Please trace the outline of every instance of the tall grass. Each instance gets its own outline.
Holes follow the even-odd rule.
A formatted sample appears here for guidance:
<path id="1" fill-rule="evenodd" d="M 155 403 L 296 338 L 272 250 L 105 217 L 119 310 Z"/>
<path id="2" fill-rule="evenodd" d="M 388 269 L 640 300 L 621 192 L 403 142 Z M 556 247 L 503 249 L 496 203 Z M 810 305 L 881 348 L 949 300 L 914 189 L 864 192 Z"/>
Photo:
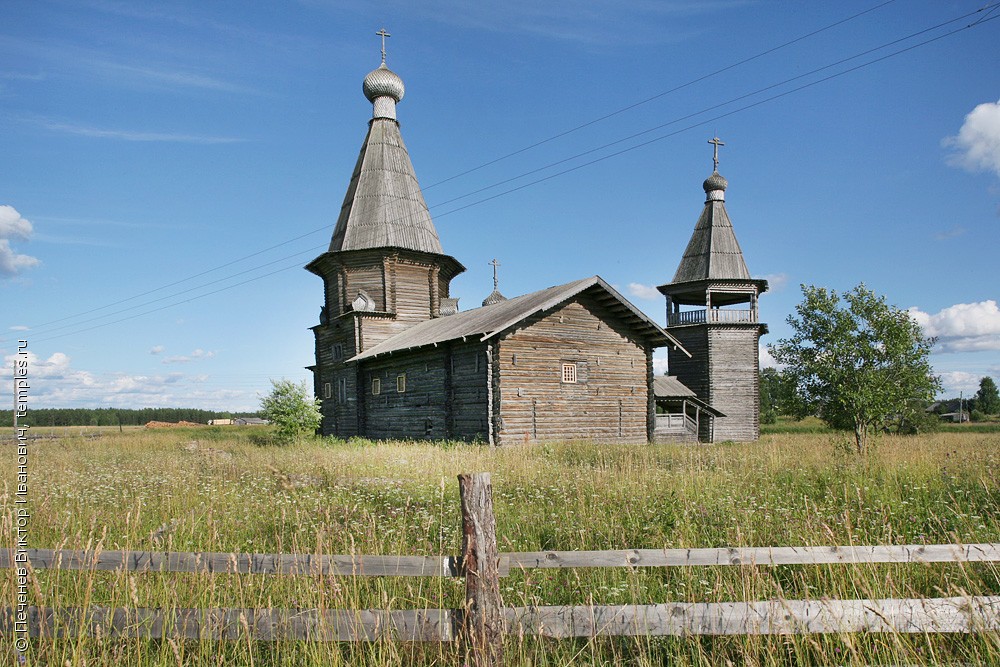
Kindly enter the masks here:
<path id="1" fill-rule="evenodd" d="M 768 433 L 759 443 L 710 446 L 602 446 L 568 443 L 499 449 L 473 445 L 316 440 L 284 447 L 267 446 L 259 431 L 208 428 L 104 433 L 93 438 L 75 430 L 31 447 L 30 546 L 42 548 L 283 553 L 456 555 L 461 543 L 458 473 L 491 471 L 500 545 L 502 551 L 927 543 L 1000 541 L 1000 435 L 946 432 L 913 438 L 885 437 L 865 459 L 852 455 L 836 433 Z M 613 604 L 836 598 L 891 598 L 1000 594 L 996 564 L 893 565 L 541 570 L 515 572 L 500 582 L 505 604 Z M 381 578 L 34 571 L 32 603 L 45 606 L 370 608 L 407 609 L 461 607 L 465 582 L 446 578 Z M 1000 663 L 997 635 L 921 635 L 861 634 L 787 637 L 616 638 L 560 641 L 510 637 L 506 647 L 510 665 L 652 665 L 935 664 L 942 662 Z M 70 635 L 33 641 L 29 664 L 74 665 L 446 665 L 463 663 L 459 647 L 448 644 L 160 641 Z M 0 540 L 12 544 L 13 463 L 4 467 Z M 5 600 L 13 600 L 13 579 L 8 572 L 0 588 Z M 0 638 L 0 664 L 12 656 L 12 642 Z"/>

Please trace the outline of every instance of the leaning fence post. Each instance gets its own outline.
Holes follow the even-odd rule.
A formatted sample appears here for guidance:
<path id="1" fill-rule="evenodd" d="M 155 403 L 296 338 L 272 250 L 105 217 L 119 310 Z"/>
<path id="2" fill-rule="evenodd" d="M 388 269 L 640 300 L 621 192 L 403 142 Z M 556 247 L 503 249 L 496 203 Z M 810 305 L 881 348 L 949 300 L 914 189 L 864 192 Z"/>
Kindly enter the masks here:
<path id="1" fill-rule="evenodd" d="M 502 664 L 503 619 L 499 583 L 499 553 L 497 543 L 490 473 L 459 474 L 463 532 L 461 572 L 466 581 L 466 598 L 461 627 L 462 640 L 470 662 L 475 667 L 491 667 Z"/>

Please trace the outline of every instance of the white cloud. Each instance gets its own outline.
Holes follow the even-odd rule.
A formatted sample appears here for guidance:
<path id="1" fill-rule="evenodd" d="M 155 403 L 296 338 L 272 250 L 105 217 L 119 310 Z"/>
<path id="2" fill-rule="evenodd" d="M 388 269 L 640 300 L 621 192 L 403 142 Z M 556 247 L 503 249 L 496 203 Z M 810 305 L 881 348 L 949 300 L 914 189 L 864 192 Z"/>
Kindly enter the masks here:
<path id="1" fill-rule="evenodd" d="M 783 368 L 773 357 L 765 345 L 761 344 L 759 346 L 759 366 L 761 369 L 768 368 Z"/>
<path id="2" fill-rule="evenodd" d="M 14 207 L 7 205 L 0 205 L 0 239 L 12 239 L 28 240 L 32 234 L 33 228 L 32 223 L 26 219 L 22 217 Z"/>
<path id="3" fill-rule="evenodd" d="M 183 143 L 205 145 L 240 143 L 246 141 L 240 138 L 165 132 L 154 132 L 100 128 L 91 126 L 45 119 L 29 119 L 48 130 L 92 138 L 111 139 L 138 142 L 154 142 Z"/>
<path id="4" fill-rule="evenodd" d="M 783 273 L 778 273 L 776 274 L 769 274 L 763 277 L 768 283 L 769 291 L 774 292 L 781 291 L 787 286 L 788 280 L 787 274 Z"/>
<path id="5" fill-rule="evenodd" d="M 627 287 L 629 294 L 637 298 L 649 300 L 658 300 L 662 298 L 661 294 L 654 286 L 650 286 L 638 283 L 632 282 Z"/>
<path id="6" fill-rule="evenodd" d="M 661 352 L 662 356 L 653 356 L 653 370 L 655 376 L 661 376 L 666 374 L 668 369 L 668 358 L 665 350 Z"/>
<path id="7" fill-rule="evenodd" d="M 27 331 L 31 328 L 25 325 L 14 325 L 9 327 L 10 332 L 11 331 Z"/>
<path id="8" fill-rule="evenodd" d="M 153 355 L 157 355 L 162 353 L 165 349 L 166 348 L 162 345 L 156 345 L 150 349 L 150 354 Z"/>
<path id="9" fill-rule="evenodd" d="M 200 360 L 213 358 L 215 356 L 215 352 L 205 351 L 199 348 L 195 350 L 189 355 L 177 355 L 165 358 L 162 362 L 164 364 L 189 363 Z"/>
<path id="10" fill-rule="evenodd" d="M 961 391 L 967 398 L 972 396 L 979 389 L 979 385 L 982 375 L 961 371 L 946 371 L 938 374 L 941 380 L 942 386 L 941 396 L 952 397 L 957 397 Z"/>
<path id="11" fill-rule="evenodd" d="M 0 276 L 9 278 L 20 274 L 23 270 L 34 267 L 40 263 L 38 259 L 29 255 L 19 254 L 11 248 L 8 239 L 0 239 Z"/>
<path id="12" fill-rule="evenodd" d="M 909 309 L 910 316 L 922 327 L 926 335 L 938 338 L 938 350 L 942 352 L 1000 351 L 1000 309 L 994 299 L 981 302 L 966 304 L 957 304 L 944 309 L 933 315 L 924 312 L 915 307 Z"/>
<path id="13" fill-rule="evenodd" d="M 33 227 L 29 220 L 22 217 L 14 207 L 7 205 L 0 205 L 0 277 L 10 278 L 16 276 L 26 269 L 31 268 L 39 264 L 40 260 L 34 257 L 16 252 L 10 245 L 9 239 L 28 240 L 33 232 Z"/>
<path id="14" fill-rule="evenodd" d="M 937 240 L 947 240 L 964 236 L 967 232 L 966 228 L 960 225 L 956 225 L 949 229 L 937 233 L 933 236 Z"/>
<path id="15" fill-rule="evenodd" d="M 1000 177 L 1000 100 L 996 103 L 984 103 L 977 106 L 966 116 L 957 136 L 945 138 L 942 142 L 944 146 L 955 149 L 948 159 L 948 163 L 953 166 L 958 166 L 970 171 L 991 171 Z"/>
<path id="16" fill-rule="evenodd" d="M 29 410 L 33 408 L 100 407 L 138 408 L 149 407 L 191 407 L 220 410 L 255 410 L 259 402 L 255 389 L 234 389 L 214 383 L 208 375 L 191 376 L 177 372 L 153 375 L 121 373 L 96 374 L 73 368 L 70 357 L 63 352 L 56 352 L 44 360 L 30 350 L 28 354 Z M 15 355 L 7 355 L 4 360 L 7 367 L 12 365 Z"/>

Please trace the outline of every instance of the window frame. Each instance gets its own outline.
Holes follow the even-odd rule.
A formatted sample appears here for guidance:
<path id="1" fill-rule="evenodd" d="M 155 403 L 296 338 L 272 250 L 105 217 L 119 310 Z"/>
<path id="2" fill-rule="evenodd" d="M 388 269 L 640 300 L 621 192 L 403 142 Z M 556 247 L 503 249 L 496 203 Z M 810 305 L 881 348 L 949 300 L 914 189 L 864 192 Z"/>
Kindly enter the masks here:
<path id="1" fill-rule="evenodd" d="M 578 372 L 577 363 L 573 362 L 563 362 L 561 366 L 561 384 L 575 384 L 579 382 L 578 377 Z"/>
<path id="2" fill-rule="evenodd" d="M 396 389 L 397 393 L 405 393 L 407 388 L 406 385 L 406 373 L 402 373 L 397 375 L 396 380 Z"/>

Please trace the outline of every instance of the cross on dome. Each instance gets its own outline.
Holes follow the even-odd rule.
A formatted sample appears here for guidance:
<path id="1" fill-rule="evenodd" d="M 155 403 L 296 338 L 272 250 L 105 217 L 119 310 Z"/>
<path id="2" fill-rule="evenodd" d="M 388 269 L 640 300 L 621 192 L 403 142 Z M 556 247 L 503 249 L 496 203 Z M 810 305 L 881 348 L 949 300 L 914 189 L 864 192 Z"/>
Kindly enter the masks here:
<path id="1" fill-rule="evenodd" d="M 381 61 L 383 65 L 386 63 L 386 41 L 385 43 L 386 38 L 391 36 L 391 34 L 387 32 L 384 27 L 374 34 L 381 37 Z"/>
<path id="2" fill-rule="evenodd" d="M 717 136 L 711 139 L 706 142 L 714 145 L 713 164 L 713 170 L 717 172 L 718 170 L 719 160 L 718 156 L 719 152 L 719 147 L 725 145 Z"/>
<path id="3" fill-rule="evenodd" d="M 495 257 L 491 262 L 487 263 L 493 267 L 493 276 L 494 290 L 498 290 L 498 273 L 497 269 L 501 264 Z"/>

